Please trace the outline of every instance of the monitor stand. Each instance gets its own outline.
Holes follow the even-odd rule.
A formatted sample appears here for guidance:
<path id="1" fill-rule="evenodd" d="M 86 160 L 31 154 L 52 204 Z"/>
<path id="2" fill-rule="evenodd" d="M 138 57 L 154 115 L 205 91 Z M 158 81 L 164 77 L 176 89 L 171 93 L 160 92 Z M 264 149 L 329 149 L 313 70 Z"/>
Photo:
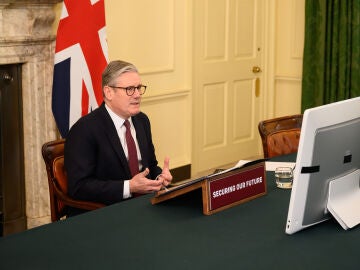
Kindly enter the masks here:
<path id="1" fill-rule="evenodd" d="M 329 193 L 327 207 L 329 211 L 341 225 L 345 230 L 352 228 L 360 223 L 360 169 L 358 169 L 344 176 L 335 179 L 329 182 Z"/>

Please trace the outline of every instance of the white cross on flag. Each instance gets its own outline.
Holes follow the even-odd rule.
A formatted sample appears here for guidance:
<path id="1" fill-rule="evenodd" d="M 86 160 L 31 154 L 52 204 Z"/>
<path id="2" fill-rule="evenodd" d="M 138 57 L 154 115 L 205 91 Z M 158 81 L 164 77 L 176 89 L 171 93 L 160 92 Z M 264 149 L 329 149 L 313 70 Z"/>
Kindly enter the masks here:
<path id="1" fill-rule="evenodd" d="M 108 62 L 108 54 L 106 38 L 106 32 L 104 0 L 64 0 L 61 16 L 57 32 L 54 67 L 53 89 L 52 94 L 52 109 L 54 117 L 61 135 L 65 138 L 70 128 L 81 116 L 85 115 L 100 105 L 102 101 L 101 75 Z"/>

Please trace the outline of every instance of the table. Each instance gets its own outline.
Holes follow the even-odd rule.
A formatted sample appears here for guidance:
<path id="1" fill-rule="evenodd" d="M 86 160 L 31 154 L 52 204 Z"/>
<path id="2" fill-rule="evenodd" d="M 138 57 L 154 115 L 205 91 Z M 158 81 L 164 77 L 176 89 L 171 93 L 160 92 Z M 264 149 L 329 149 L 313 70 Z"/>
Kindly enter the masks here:
<path id="1" fill-rule="evenodd" d="M 151 195 L 141 197 L 113 205 L 62 221 L 42 226 L 20 233 L 0 238 L 0 269 L 172 269 L 295 269 L 359 269 L 360 227 L 345 232 L 334 219 L 327 221 L 292 235 L 285 235 L 285 224 L 291 190 L 282 190 L 275 187 L 273 172 L 267 172 L 268 193 L 261 197 L 210 216 L 203 216 L 200 190 L 156 205 L 151 205 L 150 201 Z"/>

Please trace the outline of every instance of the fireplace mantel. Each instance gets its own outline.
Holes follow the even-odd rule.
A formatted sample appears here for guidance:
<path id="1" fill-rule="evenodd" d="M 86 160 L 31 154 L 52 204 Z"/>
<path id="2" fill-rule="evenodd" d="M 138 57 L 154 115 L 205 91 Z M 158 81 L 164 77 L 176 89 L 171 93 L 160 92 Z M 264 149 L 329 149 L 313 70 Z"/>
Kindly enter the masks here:
<path id="1" fill-rule="evenodd" d="M 22 64 L 22 81 L 23 119 L 24 155 L 27 227 L 30 228 L 50 222 L 49 194 L 45 166 L 41 154 L 41 145 L 47 141 L 53 140 L 59 137 L 51 110 L 51 96 L 55 35 L 53 23 L 56 17 L 55 6 L 61 0 L 0 0 L 0 65 L 9 64 Z"/>

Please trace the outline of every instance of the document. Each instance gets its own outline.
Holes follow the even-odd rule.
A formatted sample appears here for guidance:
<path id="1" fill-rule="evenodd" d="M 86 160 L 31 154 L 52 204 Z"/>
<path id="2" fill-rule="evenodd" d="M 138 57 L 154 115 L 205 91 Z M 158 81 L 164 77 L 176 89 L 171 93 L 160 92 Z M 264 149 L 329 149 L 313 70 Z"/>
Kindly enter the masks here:
<path id="1" fill-rule="evenodd" d="M 295 168 L 295 164 L 297 163 L 293 162 L 278 162 L 266 161 L 265 166 L 266 164 L 266 171 L 275 171 L 276 168 L 281 167 L 289 167 L 293 169 Z"/>
<path id="2" fill-rule="evenodd" d="M 259 159 L 255 160 L 241 160 L 236 163 L 233 167 L 226 169 L 216 169 L 213 173 L 194 179 L 190 179 L 176 183 L 170 185 L 168 192 L 172 191 L 176 189 L 182 188 L 184 187 L 209 178 L 223 174 L 224 174 L 231 171 L 249 166 L 262 162 L 266 161 L 268 159 Z"/>

